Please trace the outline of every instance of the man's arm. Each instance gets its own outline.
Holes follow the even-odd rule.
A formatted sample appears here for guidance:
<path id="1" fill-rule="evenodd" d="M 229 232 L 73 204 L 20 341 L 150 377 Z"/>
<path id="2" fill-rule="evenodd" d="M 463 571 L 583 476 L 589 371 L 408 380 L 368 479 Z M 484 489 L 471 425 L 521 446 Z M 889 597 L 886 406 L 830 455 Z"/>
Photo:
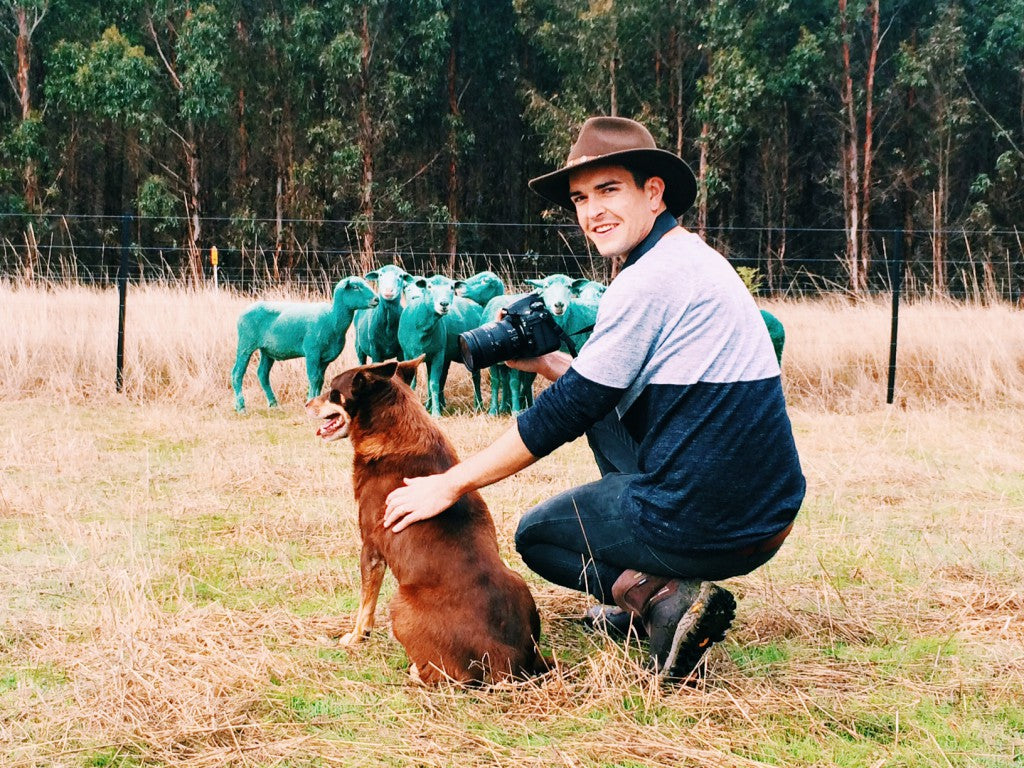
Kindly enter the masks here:
<path id="1" fill-rule="evenodd" d="M 434 517 L 453 505 L 462 496 L 508 477 L 535 462 L 537 458 L 527 449 L 519 434 L 518 425 L 514 425 L 490 445 L 441 474 L 405 479 L 405 484 L 392 491 L 387 497 L 384 524 L 396 533 L 413 523 Z"/>

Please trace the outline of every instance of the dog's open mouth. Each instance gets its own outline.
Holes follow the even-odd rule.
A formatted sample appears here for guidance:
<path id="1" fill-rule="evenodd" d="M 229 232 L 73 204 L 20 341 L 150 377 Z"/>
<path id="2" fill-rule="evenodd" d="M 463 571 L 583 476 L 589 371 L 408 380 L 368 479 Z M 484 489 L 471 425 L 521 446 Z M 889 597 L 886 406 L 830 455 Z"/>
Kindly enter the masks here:
<path id="1" fill-rule="evenodd" d="M 337 413 L 326 417 L 321 425 L 316 432 L 317 436 L 325 440 L 333 440 L 345 437 L 348 433 L 348 420 L 344 413 Z"/>

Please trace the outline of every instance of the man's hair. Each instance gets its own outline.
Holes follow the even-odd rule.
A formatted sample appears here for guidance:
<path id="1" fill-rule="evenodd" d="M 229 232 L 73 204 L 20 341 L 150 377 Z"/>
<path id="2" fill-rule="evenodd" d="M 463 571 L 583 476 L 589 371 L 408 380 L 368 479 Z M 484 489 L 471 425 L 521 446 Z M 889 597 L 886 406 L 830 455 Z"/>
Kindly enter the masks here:
<path id="1" fill-rule="evenodd" d="M 642 170 L 638 168 L 625 165 L 624 167 L 629 171 L 638 189 L 643 189 L 646 181 L 656 175 L 646 170 Z"/>

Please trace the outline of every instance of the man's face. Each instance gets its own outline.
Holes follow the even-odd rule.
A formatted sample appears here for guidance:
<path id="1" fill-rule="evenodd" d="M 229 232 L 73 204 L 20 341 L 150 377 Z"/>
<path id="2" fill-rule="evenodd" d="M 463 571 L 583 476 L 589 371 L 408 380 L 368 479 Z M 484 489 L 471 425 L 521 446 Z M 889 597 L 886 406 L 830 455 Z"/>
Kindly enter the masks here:
<path id="1" fill-rule="evenodd" d="M 619 165 L 598 165 L 585 167 L 569 174 L 570 197 L 575 206 L 578 221 L 585 234 L 594 244 L 602 256 L 612 258 L 627 254 L 648 235 L 656 217 L 665 207 L 662 201 L 664 182 L 660 177 L 653 177 L 638 188 L 630 171 Z"/>

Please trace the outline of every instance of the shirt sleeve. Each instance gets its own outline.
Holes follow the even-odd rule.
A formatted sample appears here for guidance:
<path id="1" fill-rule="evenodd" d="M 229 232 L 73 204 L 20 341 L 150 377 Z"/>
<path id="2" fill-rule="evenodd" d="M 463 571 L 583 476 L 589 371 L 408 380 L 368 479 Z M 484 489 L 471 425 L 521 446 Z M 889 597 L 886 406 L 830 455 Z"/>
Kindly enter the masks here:
<path id="1" fill-rule="evenodd" d="M 663 330 L 669 322 L 666 316 L 666 300 L 658 286 L 637 286 L 637 279 L 626 270 L 615 279 L 602 298 L 592 336 L 587 340 L 573 366 L 583 377 L 600 384 L 625 390 L 632 386 L 649 361 L 651 352 Z"/>
<path id="2" fill-rule="evenodd" d="M 599 384 L 585 378 L 570 367 L 567 371 L 537 397 L 533 406 L 519 414 L 517 421 L 520 436 L 530 453 L 539 458 L 547 455 L 563 444 L 576 439 L 613 409 L 622 397 L 624 389 Z"/>

